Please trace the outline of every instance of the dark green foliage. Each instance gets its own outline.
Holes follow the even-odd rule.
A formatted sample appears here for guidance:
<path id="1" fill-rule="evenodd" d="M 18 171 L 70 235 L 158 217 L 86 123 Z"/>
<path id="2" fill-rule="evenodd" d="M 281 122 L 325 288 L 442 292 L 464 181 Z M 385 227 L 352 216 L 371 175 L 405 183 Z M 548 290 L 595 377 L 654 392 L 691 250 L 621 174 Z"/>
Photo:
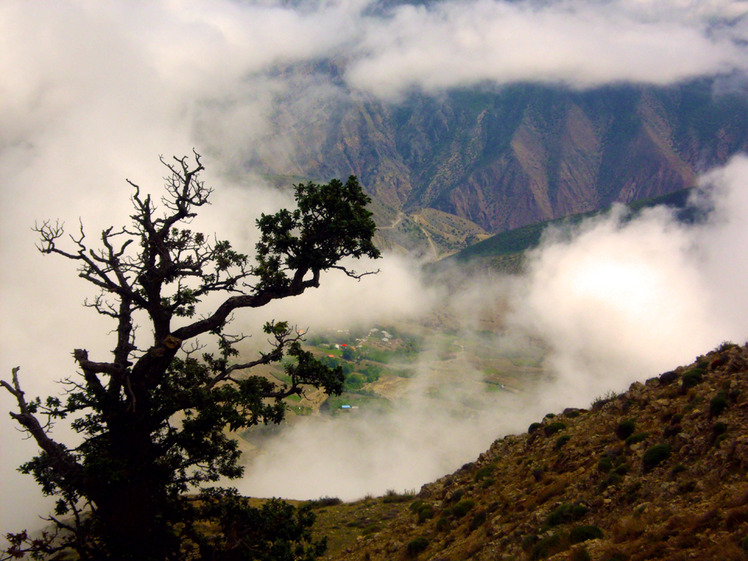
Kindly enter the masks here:
<path id="1" fill-rule="evenodd" d="M 319 508 L 331 506 L 336 506 L 342 504 L 342 500 L 337 497 L 321 497 L 321 498 L 314 500 L 309 501 L 307 504 L 312 508 Z"/>
<path id="2" fill-rule="evenodd" d="M 676 464 L 671 470 L 671 476 L 675 476 L 683 472 L 687 471 L 687 469 L 685 465 L 681 464 Z"/>
<path id="3" fill-rule="evenodd" d="M 727 408 L 728 404 L 727 394 L 721 390 L 710 400 L 709 409 L 709 417 L 716 417 L 720 415 Z"/>
<path id="4" fill-rule="evenodd" d="M 474 479 L 477 483 L 481 481 L 492 474 L 495 468 L 493 464 L 489 464 L 478 469 L 476 472 Z"/>
<path id="5" fill-rule="evenodd" d="M 627 419 L 618 424 L 616 428 L 616 435 L 620 440 L 625 440 L 633 434 L 635 430 L 635 423 L 633 419 Z"/>
<path id="6" fill-rule="evenodd" d="M 476 502 L 471 499 L 465 499 L 460 501 L 451 507 L 448 511 L 449 514 L 455 518 L 463 518 L 474 506 Z"/>
<path id="7" fill-rule="evenodd" d="M 455 490 L 453 494 L 449 497 L 448 502 L 453 503 L 459 502 L 465 494 L 465 490 L 462 488 L 457 488 L 459 489 Z"/>
<path id="8" fill-rule="evenodd" d="M 541 428 L 542 427 L 542 423 L 538 422 L 534 422 L 532 423 L 531 423 L 528 429 L 528 433 L 532 433 Z"/>
<path id="9" fill-rule="evenodd" d="M 727 425 L 723 422 L 720 421 L 713 424 L 712 429 L 712 433 L 715 435 L 720 435 L 726 432 L 727 429 Z"/>
<path id="10" fill-rule="evenodd" d="M 671 446 L 665 443 L 661 443 L 651 447 L 645 451 L 642 459 L 642 463 L 644 471 L 649 471 L 664 461 L 670 456 L 671 450 Z"/>
<path id="11" fill-rule="evenodd" d="M 427 537 L 420 536 L 409 542 L 406 548 L 406 552 L 408 556 L 412 557 L 416 557 L 420 553 L 426 550 L 430 542 Z"/>
<path id="12" fill-rule="evenodd" d="M 622 476 L 618 473 L 612 471 L 605 479 L 601 481 L 598 487 L 599 490 L 603 490 L 609 487 L 618 485 L 622 480 Z"/>
<path id="13" fill-rule="evenodd" d="M 309 560 L 323 547 L 307 537 L 312 515 L 274 500 L 259 509 L 252 509 L 231 490 L 211 491 L 204 485 L 242 476 L 239 446 L 228 432 L 283 421 L 286 398 L 299 395 L 307 385 L 335 395 L 344 389 L 342 368 L 323 364 L 301 347 L 301 335 L 286 322 L 272 321 L 263 326 L 269 348 L 252 360 L 239 360 L 237 346 L 245 336 L 227 334 L 226 327 L 237 310 L 262 307 L 274 300 L 296 296 L 318 286 L 321 273 L 333 268 L 355 278 L 362 277 L 338 263 L 344 257 L 380 256 L 372 242 L 375 226 L 365 206 L 369 201 L 353 176 L 344 185 L 335 179 L 327 185 L 296 185 L 297 210 L 261 216 L 256 264 L 226 242 L 187 228 L 213 192 L 198 179 L 203 167 L 197 154 L 193 165 L 185 157 L 163 162 L 169 171 L 161 208 L 133 182 L 131 225 L 101 232 L 101 248 L 89 247 L 83 234 L 66 237 L 61 224 L 46 222 L 36 229 L 41 238 L 39 250 L 77 262 L 80 276 L 100 290 L 87 306 L 114 323 L 111 361 L 90 360 L 87 350 L 77 349 L 72 353 L 80 373 L 67 380 L 65 398 L 26 401 L 15 368 L 12 381 L 0 383 L 15 399 L 19 412 L 10 414 L 35 439 L 42 452 L 20 468 L 38 481 L 44 494 L 58 497 L 56 512 L 70 519 L 68 538 L 61 543 L 76 549 L 81 558 L 151 561 L 182 559 L 185 547 L 198 547 L 207 558 Z M 70 450 L 52 439 L 46 421 L 68 419 L 81 444 Z M 282 384 L 249 372 L 253 367 L 281 362 L 285 371 Z M 210 520 L 222 537 L 204 531 L 203 520 Z M 190 501 L 184 497 L 188 491 L 203 500 Z M 73 249 L 60 247 L 65 240 Z M 47 545 L 38 543 L 37 553 Z"/>
<path id="14" fill-rule="evenodd" d="M 247 500 L 238 496 L 234 490 L 218 490 L 204 494 L 203 503 L 200 507 L 199 519 L 212 522 L 224 531 L 207 533 L 197 532 L 190 533 L 201 559 L 229 558 L 233 560 L 260 561 L 311 561 L 326 551 L 326 540 L 314 541 L 311 534 L 314 516 L 309 505 L 298 509 L 282 501 L 275 499 L 268 501 L 258 508 L 249 506 Z"/>
<path id="15" fill-rule="evenodd" d="M 436 526 L 437 531 L 446 531 L 450 526 L 450 521 L 448 516 L 446 513 L 440 517 L 437 521 Z"/>
<path id="16" fill-rule="evenodd" d="M 570 561 L 591 561 L 591 557 L 589 553 L 585 548 L 581 547 L 573 550 L 570 556 Z"/>
<path id="17" fill-rule="evenodd" d="M 599 460 L 597 466 L 598 471 L 605 473 L 611 472 L 613 466 L 612 462 L 609 456 L 603 455 Z"/>
<path id="18" fill-rule="evenodd" d="M 402 493 L 398 493 L 397 491 L 390 489 L 385 494 L 382 498 L 382 503 L 397 503 L 406 502 L 412 500 L 415 494 L 414 492 L 410 491 L 406 491 Z"/>
<path id="19" fill-rule="evenodd" d="M 571 529 L 569 535 L 569 540 L 571 544 L 581 543 L 593 539 L 598 539 L 603 537 L 603 532 L 599 527 L 592 525 L 580 525 Z"/>
<path id="20" fill-rule="evenodd" d="M 634 434 L 628 437 L 625 441 L 625 446 L 630 446 L 646 440 L 649 438 L 649 434 L 645 432 Z"/>
<path id="21" fill-rule="evenodd" d="M 419 499 L 414 501 L 409 505 L 409 510 L 412 512 L 416 513 L 426 504 L 428 504 L 424 501 Z"/>
<path id="22" fill-rule="evenodd" d="M 550 436 L 566 428 L 566 424 L 560 421 L 556 421 L 549 424 L 544 427 L 544 433 L 546 436 Z"/>
<path id="23" fill-rule="evenodd" d="M 566 548 L 561 536 L 555 533 L 553 533 L 540 539 L 533 547 L 530 553 L 530 559 L 534 561 L 543 559 L 555 553 L 562 551 Z"/>
<path id="24" fill-rule="evenodd" d="M 432 505 L 426 504 L 417 512 L 418 518 L 418 523 L 422 523 L 434 517 L 435 511 Z"/>
<path id="25" fill-rule="evenodd" d="M 545 524 L 548 528 L 578 520 L 584 516 L 585 516 L 588 511 L 587 507 L 579 503 L 562 503 L 552 510 L 546 517 Z"/>
<path id="26" fill-rule="evenodd" d="M 681 384 L 683 389 L 688 389 L 697 385 L 702 382 L 705 371 L 702 367 L 694 367 L 686 371 L 683 375 Z"/>
<path id="27" fill-rule="evenodd" d="M 535 534 L 528 534 L 523 537 L 521 546 L 524 551 L 528 551 L 532 549 L 534 545 L 538 543 L 539 537 Z"/>
<path id="28" fill-rule="evenodd" d="M 417 500 L 412 503 L 408 508 L 417 515 L 418 522 L 422 523 L 434 517 L 435 511 L 432 505 L 421 500 Z"/>
<path id="29" fill-rule="evenodd" d="M 480 510 L 474 514 L 471 520 L 469 527 L 470 531 L 474 531 L 486 522 L 487 518 L 487 512 L 484 510 Z"/>
<path id="30" fill-rule="evenodd" d="M 747 535 L 740 540 L 740 546 L 747 555 L 748 553 L 748 535 Z"/>
<path id="31" fill-rule="evenodd" d="M 679 379 L 679 374 L 675 371 L 669 371 L 664 373 L 659 376 L 659 380 L 661 385 L 666 385 L 670 384 L 674 382 Z"/>
<path id="32" fill-rule="evenodd" d="M 572 438 L 568 435 L 562 435 L 557 439 L 555 444 L 554 446 L 555 450 L 559 450 Z"/>

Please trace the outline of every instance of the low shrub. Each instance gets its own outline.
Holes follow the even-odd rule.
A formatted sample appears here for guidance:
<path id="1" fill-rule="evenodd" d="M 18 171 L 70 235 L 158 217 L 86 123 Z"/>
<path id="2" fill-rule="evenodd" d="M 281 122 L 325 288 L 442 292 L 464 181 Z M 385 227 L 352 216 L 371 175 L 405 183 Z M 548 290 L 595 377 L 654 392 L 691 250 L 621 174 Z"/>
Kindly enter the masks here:
<path id="1" fill-rule="evenodd" d="M 553 533 L 537 541 L 530 552 L 530 559 L 535 561 L 543 559 L 555 553 L 557 553 L 566 549 L 562 539 L 558 534 Z"/>
<path id="2" fill-rule="evenodd" d="M 746 536 L 740 540 L 740 546 L 747 555 L 748 553 L 748 536 Z"/>
<path id="3" fill-rule="evenodd" d="M 709 417 L 716 417 L 720 415 L 727 408 L 728 404 L 727 394 L 723 391 L 719 391 L 715 397 L 710 400 L 709 411 Z"/>
<path id="4" fill-rule="evenodd" d="M 683 389 L 688 389 L 693 387 L 697 385 L 702 382 L 705 371 L 702 367 L 694 367 L 685 372 L 682 377 L 681 384 Z"/>
<path id="5" fill-rule="evenodd" d="M 461 518 L 467 514 L 475 505 L 475 501 L 468 499 L 464 499 L 457 503 L 449 509 L 449 514 L 457 518 Z"/>
<path id="6" fill-rule="evenodd" d="M 409 510 L 412 512 L 416 513 L 426 504 L 428 504 L 424 501 L 419 499 L 414 501 L 409 505 Z"/>
<path id="7" fill-rule="evenodd" d="M 541 428 L 542 427 L 542 423 L 538 422 L 534 422 L 532 423 L 531 423 L 528 429 L 528 433 L 532 433 Z"/>
<path id="8" fill-rule="evenodd" d="M 671 476 L 676 476 L 681 473 L 687 471 L 687 469 L 685 465 L 679 463 L 674 466 L 671 470 Z"/>
<path id="9" fill-rule="evenodd" d="M 653 446 L 646 450 L 642 459 L 642 463 L 644 471 L 649 471 L 664 461 L 670 456 L 671 450 L 670 444 L 662 443 Z"/>
<path id="10" fill-rule="evenodd" d="M 562 503 L 550 512 L 546 518 L 545 523 L 547 527 L 552 527 L 569 522 L 575 521 L 583 517 L 588 511 L 587 507 L 578 503 Z"/>
<path id="11" fill-rule="evenodd" d="M 599 527 L 592 525 L 580 525 L 572 528 L 569 534 L 569 540 L 571 544 L 581 543 L 593 539 L 598 539 L 603 537 L 603 532 Z"/>
<path id="12" fill-rule="evenodd" d="M 382 503 L 395 503 L 406 502 L 413 499 L 415 495 L 415 491 L 407 491 L 400 493 L 394 490 L 388 490 L 382 498 Z"/>
<path id="13" fill-rule="evenodd" d="M 570 561 L 591 561 L 591 557 L 589 553 L 584 547 L 573 550 L 570 557 Z"/>
<path id="14" fill-rule="evenodd" d="M 555 447 L 554 445 L 555 450 L 559 450 L 569 441 L 571 437 L 568 435 L 562 435 L 556 440 Z"/>
<path id="15" fill-rule="evenodd" d="M 311 508 L 319 508 L 338 505 L 342 503 L 342 499 L 335 497 L 321 497 L 321 498 L 309 501 L 308 504 Z"/>
<path id="16" fill-rule="evenodd" d="M 645 432 L 634 434 L 625 439 L 625 446 L 630 446 L 637 443 L 644 441 L 649 437 L 649 434 Z"/>
<path id="17" fill-rule="evenodd" d="M 605 473 L 611 472 L 613 466 L 610 457 L 604 454 L 599 460 L 597 466 L 598 471 Z"/>
<path id="18" fill-rule="evenodd" d="M 485 510 L 481 510 L 476 512 L 472 518 L 469 527 L 470 531 L 474 531 L 486 522 L 487 518 L 487 513 Z"/>
<path id="19" fill-rule="evenodd" d="M 456 503 L 460 501 L 464 495 L 465 493 L 464 489 L 460 488 L 459 488 L 453 492 L 452 495 L 448 497 L 447 502 L 452 503 Z"/>
<path id="20" fill-rule="evenodd" d="M 675 371 L 669 371 L 664 373 L 659 376 L 659 380 L 661 385 L 667 385 L 675 381 L 679 378 L 679 374 Z"/>
<path id="21" fill-rule="evenodd" d="M 474 478 L 475 482 L 479 482 L 493 473 L 494 469 L 494 465 L 488 465 L 483 467 L 482 467 L 476 471 Z"/>
<path id="22" fill-rule="evenodd" d="M 544 433 L 546 436 L 550 436 L 566 428 L 566 424 L 560 421 L 556 421 L 549 424 L 544 427 Z"/>
<path id="23" fill-rule="evenodd" d="M 620 474 L 616 472 L 612 472 L 599 484 L 598 489 L 601 491 L 608 487 L 617 485 L 621 482 L 623 478 Z"/>
<path id="24" fill-rule="evenodd" d="M 408 556 L 412 557 L 416 557 L 420 553 L 424 551 L 428 546 L 430 542 L 426 537 L 420 536 L 408 543 L 406 550 Z"/>
<path id="25" fill-rule="evenodd" d="M 422 506 L 417 512 L 418 522 L 422 523 L 434 517 L 435 513 L 433 506 L 427 503 Z"/>
<path id="26" fill-rule="evenodd" d="M 523 536 L 521 544 L 522 549 L 527 552 L 531 550 L 535 544 L 539 542 L 539 537 L 535 534 L 528 534 Z"/>
<path id="27" fill-rule="evenodd" d="M 627 419 L 618 424 L 615 431 L 617 437 L 621 440 L 625 440 L 630 437 L 634 433 L 635 429 L 635 423 L 633 419 Z"/>

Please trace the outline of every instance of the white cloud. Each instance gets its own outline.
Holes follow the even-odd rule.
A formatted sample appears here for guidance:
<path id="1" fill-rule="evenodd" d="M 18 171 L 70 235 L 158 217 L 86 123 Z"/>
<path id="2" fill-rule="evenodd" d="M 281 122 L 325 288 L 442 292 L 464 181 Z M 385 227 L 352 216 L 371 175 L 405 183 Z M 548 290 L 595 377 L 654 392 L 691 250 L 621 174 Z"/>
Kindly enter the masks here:
<path id="1" fill-rule="evenodd" d="M 598 2 L 502 2 L 490 0 L 473 0 L 468 3 L 452 1 L 436 3 L 429 7 L 404 6 L 394 10 L 391 18 L 370 22 L 359 46 L 363 55 L 350 66 L 347 76 L 351 84 L 386 97 L 399 95 L 413 87 L 429 91 L 487 83 L 509 83 L 519 81 L 535 81 L 584 88 L 625 81 L 663 85 L 698 76 L 746 69 L 745 25 L 716 28 L 710 24 L 713 18 L 734 14 L 745 16 L 746 11 L 733 3 L 720 3 L 712 8 L 686 12 L 676 3 Z"/>

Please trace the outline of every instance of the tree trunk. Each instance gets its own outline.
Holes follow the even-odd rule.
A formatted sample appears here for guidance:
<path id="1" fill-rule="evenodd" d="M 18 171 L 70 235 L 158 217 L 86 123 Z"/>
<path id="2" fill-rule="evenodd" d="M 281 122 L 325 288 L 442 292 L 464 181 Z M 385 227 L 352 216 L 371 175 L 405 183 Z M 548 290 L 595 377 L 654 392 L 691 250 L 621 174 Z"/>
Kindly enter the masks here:
<path id="1" fill-rule="evenodd" d="M 110 444 L 111 459 L 113 463 L 112 478 L 106 479 L 106 474 L 102 474 L 101 489 L 96 503 L 100 525 L 99 534 L 105 545 L 111 561 L 163 561 L 173 558 L 179 550 L 178 541 L 164 516 L 168 507 L 166 484 L 168 479 L 159 474 L 158 457 L 150 432 L 141 422 L 133 421 L 131 414 L 130 419 L 112 428 Z M 143 419 L 149 415 L 138 415 Z"/>

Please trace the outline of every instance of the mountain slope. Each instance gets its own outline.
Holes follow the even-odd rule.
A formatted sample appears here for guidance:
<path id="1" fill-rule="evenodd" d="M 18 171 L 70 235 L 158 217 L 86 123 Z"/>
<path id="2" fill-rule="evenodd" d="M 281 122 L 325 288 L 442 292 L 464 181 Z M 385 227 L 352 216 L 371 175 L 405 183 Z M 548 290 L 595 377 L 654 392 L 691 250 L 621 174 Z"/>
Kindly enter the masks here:
<path id="1" fill-rule="evenodd" d="M 371 561 L 415 558 L 445 561 L 475 560 L 643 560 L 660 559 L 739 560 L 748 555 L 748 348 L 725 344 L 692 364 L 632 386 L 625 394 L 597 399 L 589 410 L 570 409 L 533 424 L 527 434 L 502 437 L 474 462 L 423 488 L 405 504 L 393 505 L 393 496 L 319 509 L 320 532 L 343 526 L 358 537 L 339 543 L 327 558 Z"/>
<path id="2" fill-rule="evenodd" d="M 469 90 L 452 90 L 437 97 L 413 93 L 401 101 L 387 103 L 353 92 L 310 92 L 311 101 L 280 100 L 275 109 L 279 136 L 248 157 L 251 164 L 271 175 L 289 174 L 321 180 L 354 173 L 377 202 L 379 224 L 386 227 L 400 211 L 409 216 L 427 208 L 456 216 L 491 234 L 572 214 L 598 210 L 616 202 L 628 202 L 657 196 L 694 186 L 697 173 L 724 162 L 735 152 L 748 150 L 748 99 L 742 94 L 716 92 L 713 81 L 701 80 L 670 87 L 619 85 L 583 91 L 528 84 Z M 334 77 L 339 70 L 331 62 L 313 70 Z M 422 246 L 428 237 L 421 230 Z"/>

